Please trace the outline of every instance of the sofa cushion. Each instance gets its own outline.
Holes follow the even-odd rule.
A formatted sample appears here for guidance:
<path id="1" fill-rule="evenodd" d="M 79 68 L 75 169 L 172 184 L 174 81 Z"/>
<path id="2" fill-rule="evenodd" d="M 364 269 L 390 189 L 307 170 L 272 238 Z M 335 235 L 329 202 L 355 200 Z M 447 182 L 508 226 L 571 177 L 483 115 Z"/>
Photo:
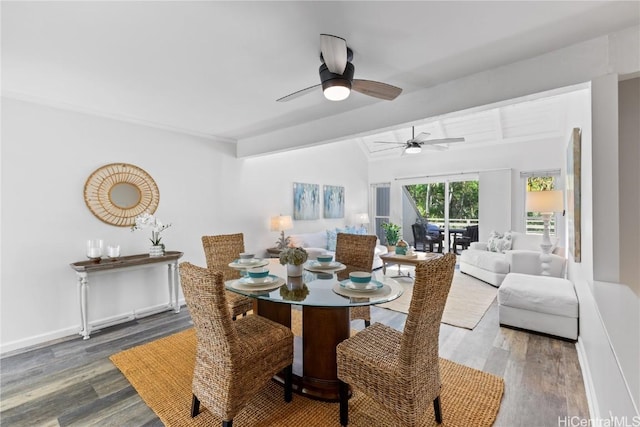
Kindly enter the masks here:
<path id="1" fill-rule="evenodd" d="M 296 247 L 310 247 L 327 249 L 327 239 L 326 232 L 322 231 L 323 232 L 306 233 L 288 236 L 290 237 L 290 245 Z"/>
<path id="2" fill-rule="evenodd" d="M 495 231 L 491 231 L 490 235 L 487 242 L 487 249 L 492 252 L 498 252 L 503 253 L 508 250 L 512 249 L 512 236 L 511 232 L 499 233 Z"/>
<path id="3" fill-rule="evenodd" d="M 531 311 L 575 318 L 578 318 L 578 300 L 572 282 L 566 279 L 515 273 L 511 273 L 506 276 L 499 289 L 497 298 L 500 305 L 512 307 Z"/>
<path id="4" fill-rule="evenodd" d="M 326 230 L 327 242 L 327 249 L 331 251 L 335 251 L 336 250 L 337 238 L 337 229 L 332 229 L 334 230 Z"/>
<path id="5" fill-rule="evenodd" d="M 525 250 L 541 251 L 540 245 L 542 240 L 541 235 L 529 234 L 524 234 L 526 233 L 511 231 L 512 239 L 512 249 Z"/>
<path id="6" fill-rule="evenodd" d="M 493 252 L 481 250 L 468 249 L 461 252 L 460 261 L 470 264 L 482 269 L 491 271 L 495 273 L 506 274 L 511 270 L 505 254 L 497 252 Z"/>

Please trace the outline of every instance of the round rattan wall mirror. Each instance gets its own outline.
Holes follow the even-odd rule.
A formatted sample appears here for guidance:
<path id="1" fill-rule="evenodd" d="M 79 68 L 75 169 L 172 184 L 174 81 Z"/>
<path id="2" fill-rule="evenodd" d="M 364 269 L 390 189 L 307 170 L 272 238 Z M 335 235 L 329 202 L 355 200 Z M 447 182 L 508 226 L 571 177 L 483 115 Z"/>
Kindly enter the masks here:
<path id="1" fill-rule="evenodd" d="M 156 211 L 159 203 L 159 190 L 153 178 L 142 169 L 132 164 L 120 163 L 113 163 L 101 167 L 92 173 L 85 183 L 84 192 L 85 202 L 92 213 L 99 219 L 108 224 L 125 227 L 132 226 L 135 222 L 135 217 L 144 212 L 152 214 Z"/>

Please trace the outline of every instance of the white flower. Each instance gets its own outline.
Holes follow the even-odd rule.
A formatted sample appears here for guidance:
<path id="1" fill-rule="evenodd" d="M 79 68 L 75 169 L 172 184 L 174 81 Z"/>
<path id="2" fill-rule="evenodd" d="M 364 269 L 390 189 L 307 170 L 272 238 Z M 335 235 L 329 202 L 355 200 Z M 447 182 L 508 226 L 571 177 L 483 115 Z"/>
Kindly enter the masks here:
<path id="1" fill-rule="evenodd" d="M 160 245 L 161 238 L 159 235 L 159 233 L 169 227 L 173 224 L 164 224 L 159 220 L 155 217 L 147 212 L 139 215 L 135 218 L 135 224 L 131 227 L 132 231 L 141 229 L 152 228 L 152 234 L 151 241 L 153 245 Z"/>

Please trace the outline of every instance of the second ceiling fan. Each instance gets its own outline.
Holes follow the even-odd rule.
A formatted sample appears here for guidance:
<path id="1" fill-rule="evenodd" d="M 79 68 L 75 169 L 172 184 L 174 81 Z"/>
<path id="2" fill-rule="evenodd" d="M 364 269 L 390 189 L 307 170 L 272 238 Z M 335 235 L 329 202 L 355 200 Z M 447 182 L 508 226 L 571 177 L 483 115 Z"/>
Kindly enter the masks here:
<path id="1" fill-rule="evenodd" d="M 374 143 L 399 145 L 402 147 L 392 147 L 374 151 L 371 153 L 374 153 L 401 148 L 403 149 L 402 154 L 416 154 L 421 152 L 423 147 L 434 150 L 443 151 L 448 149 L 448 144 L 450 143 L 465 142 L 465 137 L 455 138 L 428 139 L 431 134 L 427 132 L 422 132 L 416 136 L 415 133 L 415 127 L 412 125 L 412 138 L 403 143 L 380 141 L 374 141 Z"/>
<path id="2" fill-rule="evenodd" d="M 332 35 L 320 34 L 320 58 L 322 62 L 319 71 L 321 83 L 295 92 L 278 99 L 277 102 L 284 102 L 289 101 L 311 92 L 321 87 L 326 98 L 333 101 L 345 100 L 349 95 L 351 90 L 370 96 L 385 100 L 393 100 L 401 93 L 402 89 L 389 84 L 370 80 L 354 79 L 355 68 L 351 62 L 353 58 L 353 51 L 347 47 L 345 39 Z"/>

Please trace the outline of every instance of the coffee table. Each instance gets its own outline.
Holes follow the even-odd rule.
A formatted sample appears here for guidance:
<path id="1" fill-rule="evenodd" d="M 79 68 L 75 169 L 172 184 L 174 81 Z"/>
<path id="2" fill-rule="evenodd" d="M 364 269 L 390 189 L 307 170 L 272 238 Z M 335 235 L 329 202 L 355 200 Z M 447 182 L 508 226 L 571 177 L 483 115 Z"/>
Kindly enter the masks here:
<path id="1" fill-rule="evenodd" d="M 412 255 L 399 255 L 394 253 L 390 253 L 380 256 L 383 262 L 383 274 L 386 274 L 386 270 L 387 264 L 398 264 L 398 275 L 393 277 L 411 277 L 409 272 L 405 275 L 402 274 L 400 268 L 401 265 L 411 265 L 415 266 L 420 262 L 426 261 L 437 258 L 443 255 L 438 253 L 432 253 L 416 252 Z"/>

